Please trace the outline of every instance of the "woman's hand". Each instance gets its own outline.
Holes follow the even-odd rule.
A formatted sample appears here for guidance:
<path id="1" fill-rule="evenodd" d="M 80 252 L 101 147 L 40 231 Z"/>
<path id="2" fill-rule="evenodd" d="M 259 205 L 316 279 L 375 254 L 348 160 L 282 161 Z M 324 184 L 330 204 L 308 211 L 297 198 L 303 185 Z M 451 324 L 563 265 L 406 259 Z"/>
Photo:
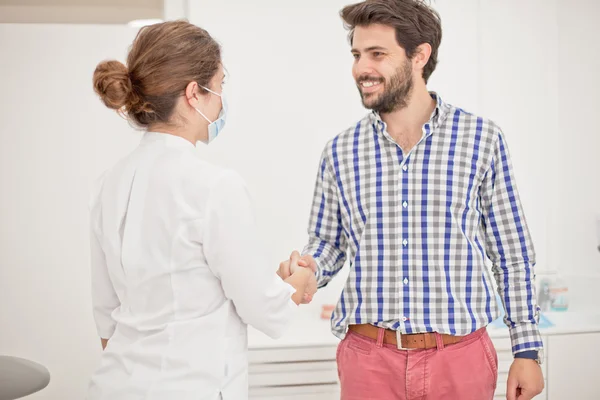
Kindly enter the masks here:
<path id="1" fill-rule="evenodd" d="M 296 293 L 292 296 L 292 300 L 298 304 L 307 304 L 311 302 L 313 297 L 317 290 L 317 285 L 315 273 L 316 269 L 316 264 L 313 258 L 309 256 L 301 257 L 296 250 L 290 255 L 290 259 L 281 263 L 277 274 L 286 282 L 290 284 L 296 289 Z"/>

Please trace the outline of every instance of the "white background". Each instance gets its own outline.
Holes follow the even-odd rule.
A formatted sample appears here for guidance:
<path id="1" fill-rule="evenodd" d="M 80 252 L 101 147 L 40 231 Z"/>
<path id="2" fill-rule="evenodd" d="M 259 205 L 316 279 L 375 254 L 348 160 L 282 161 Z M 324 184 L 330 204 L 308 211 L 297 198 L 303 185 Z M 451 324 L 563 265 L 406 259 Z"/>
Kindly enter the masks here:
<path id="1" fill-rule="evenodd" d="M 92 91 L 92 73 L 97 63 L 106 58 L 123 59 L 136 31 L 124 26 L 42 25 L 0 25 L 0 274 L 0 353 L 28 358 L 46 365 L 53 375 L 49 388 L 31 398 L 59 400 L 83 398 L 88 379 L 98 361 L 100 349 L 92 322 L 89 286 L 87 200 L 90 181 L 136 146 L 139 135 L 114 113 L 104 108 Z M 600 214 L 600 129 L 597 124 L 600 53 L 598 46 L 600 3 L 592 0 L 509 0 L 437 0 L 436 5 L 442 16 L 444 32 L 438 68 L 430 80 L 429 89 L 438 91 L 446 101 L 496 121 L 506 133 L 524 206 L 538 253 L 538 272 L 559 273 L 572 278 L 573 306 L 584 307 L 596 289 L 591 280 L 600 281 L 600 264 L 593 219 Z M 189 20 L 209 30 L 223 46 L 225 63 L 230 76 L 226 88 L 231 111 L 224 134 L 210 146 L 198 149 L 202 156 L 241 172 L 253 193 L 264 246 L 273 268 L 294 249 L 300 249 L 306 241 L 306 227 L 319 155 L 326 141 L 365 115 L 351 77 L 352 58 L 338 11 L 348 0 L 285 2 L 273 0 L 190 1 Z M 342 279 L 338 279 L 305 310 L 317 315 L 320 303 L 335 301 Z"/>

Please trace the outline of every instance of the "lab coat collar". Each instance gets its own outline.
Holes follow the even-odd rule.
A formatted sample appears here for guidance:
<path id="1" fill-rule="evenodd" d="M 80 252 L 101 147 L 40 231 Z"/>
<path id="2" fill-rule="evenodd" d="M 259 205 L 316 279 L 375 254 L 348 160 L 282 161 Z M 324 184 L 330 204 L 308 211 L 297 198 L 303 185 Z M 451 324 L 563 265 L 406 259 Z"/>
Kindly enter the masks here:
<path id="1" fill-rule="evenodd" d="M 171 134 L 159 132 L 145 132 L 141 140 L 141 143 L 162 142 L 166 146 L 170 147 L 185 148 L 195 148 L 195 145 L 190 142 L 182 137 Z"/>

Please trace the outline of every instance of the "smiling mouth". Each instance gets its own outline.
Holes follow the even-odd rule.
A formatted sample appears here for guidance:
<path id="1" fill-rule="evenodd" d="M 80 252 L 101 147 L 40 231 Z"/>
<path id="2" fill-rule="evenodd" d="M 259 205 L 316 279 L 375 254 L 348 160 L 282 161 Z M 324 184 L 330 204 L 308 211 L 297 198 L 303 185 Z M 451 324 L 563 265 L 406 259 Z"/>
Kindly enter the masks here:
<path id="1" fill-rule="evenodd" d="M 360 86 L 363 88 L 371 88 L 379 86 L 382 82 L 380 81 L 366 80 L 360 82 Z"/>
<path id="2" fill-rule="evenodd" d="M 375 95 L 379 92 L 379 88 L 383 85 L 383 81 L 379 80 L 370 80 L 366 79 L 359 82 L 358 87 L 363 98 L 371 97 Z"/>

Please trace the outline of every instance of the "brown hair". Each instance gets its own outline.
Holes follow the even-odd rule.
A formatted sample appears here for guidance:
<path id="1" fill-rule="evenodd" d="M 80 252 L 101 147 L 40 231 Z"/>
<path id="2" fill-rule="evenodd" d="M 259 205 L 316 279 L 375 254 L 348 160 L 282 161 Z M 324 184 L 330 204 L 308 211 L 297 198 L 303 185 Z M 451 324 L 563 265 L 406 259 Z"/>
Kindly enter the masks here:
<path id="1" fill-rule="evenodd" d="M 352 44 L 355 26 L 367 26 L 371 24 L 380 24 L 392 27 L 396 30 L 396 39 L 399 45 L 403 47 L 409 60 L 415 55 L 418 46 L 424 43 L 430 44 L 432 49 L 431 55 L 423 71 L 423 77 L 426 83 L 437 66 L 437 54 L 442 38 L 441 19 L 438 13 L 421 0 L 367 0 L 360 3 L 349 5 L 341 10 L 340 15 L 349 31 L 349 39 Z"/>
<path id="2" fill-rule="evenodd" d="M 189 82 L 195 81 L 201 86 L 207 86 L 218 70 L 221 63 L 221 52 L 219 44 L 203 29 L 181 20 L 161 23 L 143 27 L 138 33 L 130 49 L 127 59 L 127 66 L 118 61 L 113 60 L 100 62 L 94 71 L 93 80 L 94 89 L 106 106 L 124 113 L 132 122 L 143 128 L 158 123 L 170 124 L 172 116 L 178 97 L 182 95 Z"/>

